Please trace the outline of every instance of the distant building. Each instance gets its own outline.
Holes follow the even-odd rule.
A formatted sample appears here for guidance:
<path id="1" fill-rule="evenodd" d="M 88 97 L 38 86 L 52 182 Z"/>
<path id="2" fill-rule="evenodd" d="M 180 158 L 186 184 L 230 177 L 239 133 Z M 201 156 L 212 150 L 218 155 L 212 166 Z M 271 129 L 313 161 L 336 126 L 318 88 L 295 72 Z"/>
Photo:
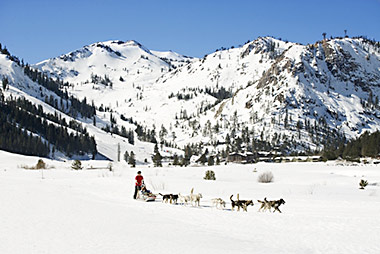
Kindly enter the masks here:
<path id="1" fill-rule="evenodd" d="M 281 153 L 277 151 L 268 152 L 266 151 L 258 151 L 257 153 L 258 159 L 256 159 L 260 162 L 273 162 L 275 157 L 281 156 Z"/>
<path id="2" fill-rule="evenodd" d="M 228 156 L 227 160 L 228 162 L 232 162 L 243 163 L 241 162 L 246 161 L 246 155 L 245 155 L 241 153 L 230 153 Z"/>
<path id="3" fill-rule="evenodd" d="M 227 160 L 228 162 L 243 163 L 253 163 L 255 162 L 255 158 L 254 154 L 250 152 L 245 152 L 247 153 L 230 153 L 228 156 Z"/>

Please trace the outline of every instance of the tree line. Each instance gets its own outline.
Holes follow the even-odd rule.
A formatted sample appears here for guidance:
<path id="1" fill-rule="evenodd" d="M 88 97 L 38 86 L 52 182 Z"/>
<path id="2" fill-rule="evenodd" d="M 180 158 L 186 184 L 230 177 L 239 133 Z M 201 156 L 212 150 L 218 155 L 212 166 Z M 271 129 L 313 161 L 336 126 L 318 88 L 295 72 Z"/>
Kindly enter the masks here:
<path id="1" fill-rule="evenodd" d="M 11 95 L 9 100 L 7 100 L 7 104 L 12 105 L 19 108 L 24 110 L 34 115 L 39 116 L 48 120 L 56 123 L 61 126 L 68 127 L 74 130 L 83 134 L 87 134 L 87 129 L 82 126 L 82 124 L 74 120 L 71 120 L 67 123 L 66 119 L 61 117 L 61 115 L 58 115 L 56 111 L 54 114 L 44 112 L 43 109 L 42 104 L 37 106 L 25 98 L 24 97 L 20 97 L 14 100 L 12 96 Z"/>
<path id="2" fill-rule="evenodd" d="M 16 123 L 11 123 L 7 122 L 7 116 L 0 111 L 0 150 L 2 150 L 14 153 L 25 155 L 45 157 L 48 157 L 50 150 L 48 144 L 42 140 L 40 136 L 34 136 L 26 130 L 19 128 Z"/>
<path id="3" fill-rule="evenodd" d="M 365 132 L 359 137 L 355 139 L 351 140 L 345 144 L 346 143 L 341 143 L 335 146 L 326 147 L 323 152 L 323 157 L 327 160 L 332 160 L 336 159 L 340 157 L 344 159 L 351 160 L 357 160 L 362 157 L 370 157 L 374 158 L 380 156 L 380 130 L 373 133 L 367 132 L 369 131 Z"/>
<path id="4" fill-rule="evenodd" d="M 32 68 L 28 64 L 24 66 L 24 74 L 26 75 L 33 81 L 53 92 L 59 97 L 61 98 L 59 106 L 58 100 L 51 96 L 48 99 L 47 95 L 45 98 L 45 102 L 57 109 L 61 111 L 70 115 L 75 118 L 80 114 L 83 118 L 91 118 L 96 114 L 96 110 L 94 105 L 88 105 L 86 97 L 81 101 L 74 97 L 68 95 L 67 90 L 62 91 L 63 87 L 68 87 L 70 84 L 66 82 L 65 83 L 59 79 L 55 80 L 49 77 L 44 73 Z M 66 101 L 66 107 L 65 105 L 63 101 Z M 42 91 L 40 96 L 43 96 Z"/>
<path id="5" fill-rule="evenodd" d="M 94 157 L 97 153 L 96 144 L 94 137 L 90 137 L 88 133 L 84 130 L 82 130 L 82 134 L 77 127 L 77 132 L 72 131 L 70 132 L 67 127 L 61 126 L 57 126 L 59 124 L 49 123 L 47 119 L 36 115 L 26 110 L 24 105 L 19 103 L 11 98 L 9 98 L 5 101 L 0 101 L 0 113 L 2 128 L 0 135 L 3 149 L 9 151 L 16 150 L 24 154 L 42 156 L 48 157 L 50 145 L 52 145 L 54 150 L 60 150 L 70 157 L 75 154 L 83 155 L 86 154 L 90 154 Z M 44 143 L 41 138 L 33 138 L 30 134 L 26 137 L 27 133 L 34 133 L 45 139 Z M 42 110 L 41 115 L 46 116 L 45 115 Z M 40 147 L 40 149 L 36 149 L 36 147 Z"/>

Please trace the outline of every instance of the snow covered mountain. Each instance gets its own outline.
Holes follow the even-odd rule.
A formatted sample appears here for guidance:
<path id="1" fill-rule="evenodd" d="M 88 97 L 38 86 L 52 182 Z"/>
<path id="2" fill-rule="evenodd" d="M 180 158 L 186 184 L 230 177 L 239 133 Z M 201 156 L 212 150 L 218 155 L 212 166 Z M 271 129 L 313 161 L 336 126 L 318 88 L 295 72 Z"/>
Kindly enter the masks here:
<path id="1" fill-rule="evenodd" d="M 144 86 L 154 83 L 162 75 L 186 64 L 195 61 L 197 58 L 186 57 L 174 52 L 170 52 L 150 51 L 139 43 L 135 41 L 109 41 L 103 42 L 95 43 L 59 57 L 44 61 L 35 65 L 34 67 L 52 76 L 70 83 L 73 87 L 68 92 L 80 98 L 85 98 L 95 101 L 96 105 L 113 109 L 132 104 L 134 100 L 143 97 Z M 134 116 L 134 114 L 128 116 Z"/>
<path id="2" fill-rule="evenodd" d="M 97 109 L 96 116 L 97 126 L 107 131 L 119 134 L 122 127 L 135 132 L 139 141 L 156 141 L 178 148 L 193 144 L 192 148 L 202 152 L 207 147 L 210 151 L 219 152 L 223 150 L 236 151 L 275 149 L 285 152 L 315 150 L 341 139 L 355 137 L 366 131 L 374 131 L 380 127 L 380 107 L 378 97 L 380 93 L 380 43 L 361 38 L 341 38 L 319 41 L 314 44 L 304 45 L 283 41 L 269 37 L 263 37 L 239 47 L 219 50 L 201 59 L 186 57 L 173 52 L 150 51 L 136 41 L 111 41 L 95 43 L 59 57 L 44 61 L 33 66 L 51 76 L 69 83 L 61 86 L 67 93 L 81 100 L 92 101 Z"/>
<path id="3" fill-rule="evenodd" d="M 9 128 L 17 129 L 20 131 L 26 131 L 28 135 L 38 138 L 36 142 L 42 142 L 48 145 L 48 153 L 42 155 L 61 160 L 72 158 L 86 159 L 91 158 L 91 153 L 86 151 L 78 153 L 74 152 L 70 155 L 67 149 L 61 149 L 62 145 L 58 145 L 59 141 L 52 140 L 51 136 L 43 132 L 46 128 L 41 124 L 51 125 L 50 129 L 63 127 L 66 132 L 76 135 L 79 137 L 94 137 L 96 144 L 97 152 L 94 158 L 117 160 L 119 147 L 122 153 L 120 156 L 122 160 L 125 151 L 134 152 L 138 163 L 142 162 L 146 159 L 150 160 L 154 145 L 147 142 L 141 142 L 135 138 L 132 145 L 127 138 L 117 135 L 113 135 L 102 130 L 110 121 L 110 113 L 99 114 L 89 117 L 80 108 L 89 106 L 85 100 L 79 101 L 75 97 L 67 96 L 67 87 L 36 72 L 27 65 L 22 64 L 17 58 L 8 54 L 4 54 L 0 52 L 0 80 L 2 84 L 2 89 L 0 89 L 0 105 L 5 107 L 14 104 L 11 109 L 19 108 L 21 110 L 10 115 L 5 111 L 1 112 L 0 116 L 8 117 L 9 126 L 1 126 L 0 145 L 8 143 L 9 147 L 13 147 L 10 142 L 15 142 L 15 140 L 10 140 Z M 31 117 L 31 121 L 40 120 L 29 125 L 24 120 L 17 117 L 21 112 L 25 112 Z M 128 129 L 135 129 L 136 126 L 128 122 L 118 125 Z M 25 154 L 36 154 L 26 151 L 29 147 L 11 150 L 16 152 L 21 151 Z M 167 148 L 166 152 L 181 154 L 178 150 Z M 66 137 L 66 144 L 70 143 L 69 137 Z M 4 85 L 6 80 L 7 85 Z M 54 134 L 55 137 L 59 135 Z"/>
<path id="4" fill-rule="evenodd" d="M 271 142 L 273 146 L 286 144 L 296 150 L 319 149 L 329 140 L 344 137 L 353 138 L 367 130 L 374 131 L 380 127 L 380 107 L 378 97 L 380 93 L 380 44 L 360 38 L 354 39 L 344 38 L 318 42 L 312 45 L 301 45 L 282 41 L 266 37 L 246 44 L 242 47 L 215 52 L 200 60 L 161 77 L 152 88 L 149 98 L 160 93 L 161 108 L 154 107 L 152 114 L 156 115 L 163 114 L 159 119 L 164 119 L 164 115 L 169 115 L 170 109 L 177 108 L 168 119 L 173 119 L 176 115 L 183 120 L 180 124 L 182 130 L 194 141 L 212 144 L 224 141 L 228 133 L 232 140 L 239 138 L 248 143 L 254 139 Z M 231 96 L 227 94 L 222 91 L 229 91 Z"/>
<path id="5" fill-rule="evenodd" d="M 95 43 L 56 58 L 50 59 L 34 65 L 42 71 L 71 83 L 75 84 L 84 83 L 96 83 L 91 75 L 96 75 L 102 78 L 106 75 L 111 81 L 122 80 L 127 83 L 138 82 L 154 79 L 170 70 L 178 67 L 193 60 L 193 58 L 187 57 L 174 52 L 170 52 L 151 51 L 136 41 L 131 40 L 126 42 L 120 41 L 108 41 Z"/>
<path id="6" fill-rule="evenodd" d="M 189 134 L 196 137 L 202 129 L 203 140 L 208 138 L 213 143 L 225 138 L 228 131 L 233 136 L 248 140 L 243 132 L 246 128 L 256 139 L 269 141 L 275 146 L 290 142 L 294 148 L 296 144 L 315 149 L 325 143 L 327 138 L 343 136 L 351 139 L 367 130 L 372 131 L 378 129 L 380 125 L 379 99 L 380 89 L 380 44 L 363 39 L 354 39 L 344 38 L 318 42 L 312 45 L 302 45 L 284 42 L 271 38 L 260 38 L 239 48 L 225 50 L 214 53 L 199 61 L 162 77 L 156 85 L 167 88 L 167 94 L 171 92 L 192 95 L 202 90 L 204 94 L 208 94 L 205 89 L 218 91 L 222 88 L 231 92 L 232 96 L 219 102 L 215 96 L 210 96 L 195 107 L 187 107 L 186 112 L 197 124 L 189 124 Z M 209 109 L 203 113 L 202 106 Z M 179 100 L 173 97 L 172 103 Z M 184 84 L 180 88 L 177 84 Z"/>

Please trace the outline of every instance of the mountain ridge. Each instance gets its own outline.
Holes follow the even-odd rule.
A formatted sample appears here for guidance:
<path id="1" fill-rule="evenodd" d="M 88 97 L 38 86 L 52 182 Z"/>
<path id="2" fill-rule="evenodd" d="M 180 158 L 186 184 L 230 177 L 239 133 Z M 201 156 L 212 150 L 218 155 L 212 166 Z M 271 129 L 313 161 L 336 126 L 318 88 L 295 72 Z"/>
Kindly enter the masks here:
<path id="1" fill-rule="evenodd" d="M 98 118 L 103 122 L 103 127 L 114 125 L 129 128 L 146 128 L 161 144 L 182 148 L 190 144 L 196 145 L 198 154 L 207 148 L 215 153 L 243 150 L 249 151 L 271 147 L 285 153 L 320 150 L 334 141 L 354 138 L 367 130 L 376 131 L 380 125 L 379 97 L 380 93 L 380 43 L 362 38 L 337 38 L 306 45 L 279 40 L 271 37 L 260 37 L 239 47 L 219 50 L 200 59 L 183 56 L 173 52 L 159 52 L 147 49 L 136 41 L 110 41 L 94 43 L 62 56 L 47 60 L 33 66 L 53 77 L 61 78 L 70 84 L 69 94 L 95 103 Z M 125 117 L 133 119 L 133 125 L 124 122 Z M 106 120 L 113 117 L 116 123 Z"/>

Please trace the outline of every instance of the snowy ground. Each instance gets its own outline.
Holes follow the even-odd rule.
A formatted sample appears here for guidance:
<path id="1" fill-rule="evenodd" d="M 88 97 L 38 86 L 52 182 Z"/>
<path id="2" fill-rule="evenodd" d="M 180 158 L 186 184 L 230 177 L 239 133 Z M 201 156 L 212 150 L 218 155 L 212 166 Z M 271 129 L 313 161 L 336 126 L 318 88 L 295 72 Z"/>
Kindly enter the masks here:
<path id="1" fill-rule="evenodd" d="M 35 166 L 38 158 L 14 155 L 0 151 L 0 204 L 0 253 L 14 254 L 73 253 L 83 254 L 88 253 L 234 253 L 380 253 L 379 237 L 380 227 L 380 165 L 338 166 L 333 163 L 299 163 L 277 164 L 231 165 L 214 167 L 162 168 L 131 168 L 122 163 L 114 163 L 115 173 L 108 172 L 104 169 L 88 169 L 81 171 L 70 171 L 71 162 L 57 162 L 46 160 L 47 164 L 56 167 L 45 171 L 43 180 L 41 171 L 21 169 L 21 165 Z M 142 171 L 149 189 L 155 192 L 188 194 L 193 187 L 204 195 L 199 208 L 188 206 L 164 204 L 159 201 L 147 203 L 133 200 L 133 179 L 138 169 Z M 230 195 L 238 193 L 241 199 L 254 199 L 255 206 L 250 206 L 247 212 L 232 212 L 228 201 L 225 210 L 212 209 L 210 199 L 220 197 L 227 201 Z M 273 199 L 285 198 L 286 204 L 280 208 L 283 213 L 258 212 L 257 199 Z M 275 183 L 261 184 L 256 181 L 258 174 L 270 170 L 275 176 Z M 214 169 L 217 181 L 204 181 L 203 177 L 206 169 Z M 83 162 L 84 167 L 106 167 L 109 162 Z M 370 184 L 365 190 L 358 190 L 360 178 L 366 178 Z"/>

